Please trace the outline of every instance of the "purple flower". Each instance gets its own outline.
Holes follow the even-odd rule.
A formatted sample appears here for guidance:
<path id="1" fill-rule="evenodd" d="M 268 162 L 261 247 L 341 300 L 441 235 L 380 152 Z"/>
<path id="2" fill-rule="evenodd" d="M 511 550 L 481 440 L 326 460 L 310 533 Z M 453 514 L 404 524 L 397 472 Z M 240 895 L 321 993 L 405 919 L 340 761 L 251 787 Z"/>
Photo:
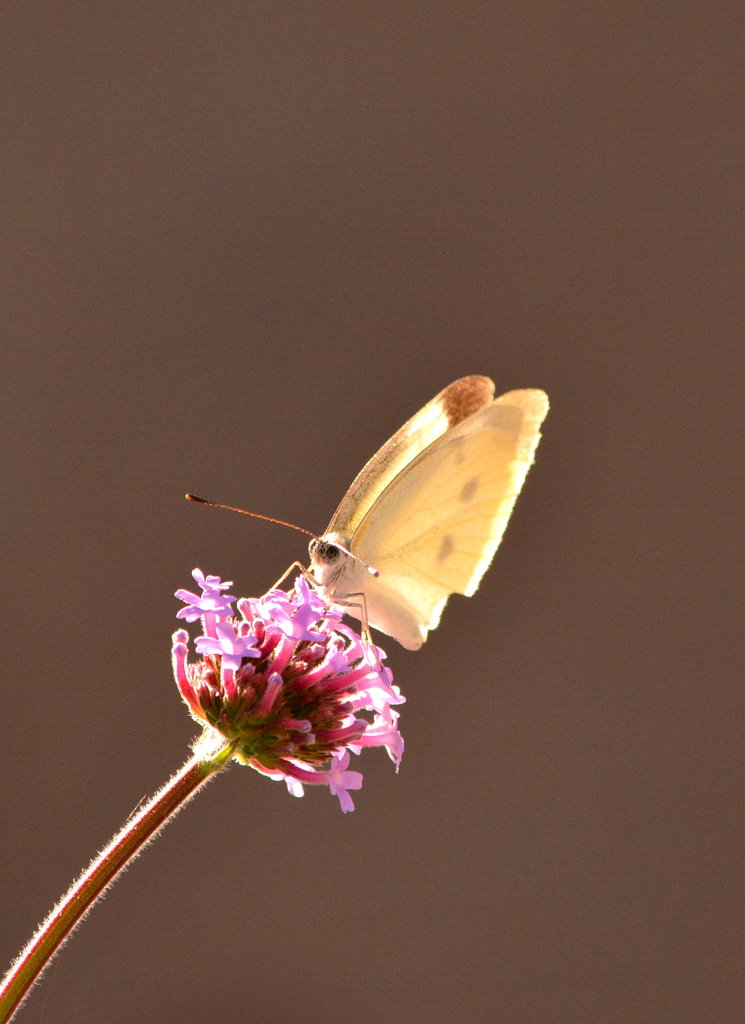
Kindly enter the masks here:
<path id="1" fill-rule="evenodd" d="M 342 755 L 335 755 L 328 773 L 331 794 L 339 798 L 341 808 L 344 813 L 354 810 L 354 803 L 348 792 L 349 789 L 359 790 L 362 785 L 363 777 L 361 773 L 354 771 L 346 771 L 350 758 L 349 752 L 345 751 Z"/>
<path id="2" fill-rule="evenodd" d="M 221 656 L 223 670 L 227 668 L 234 670 L 239 669 L 243 659 L 258 656 L 260 652 L 254 645 L 256 641 L 256 637 L 248 635 L 239 635 L 233 625 L 228 622 L 222 622 L 215 626 L 216 637 L 206 636 L 198 637 L 195 642 L 196 651 L 201 654 L 217 654 Z"/>
<path id="3" fill-rule="evenodd" d="M 355 808 L 349 791 L 362 787 L 362 773 L 348 770 L 350 751 L 358 754 L 365 746 L 384 746 L 398 767 L 403 751 L 403 740 L 397 728 L 398 714 L 392 707 L 405 701 L 382 662 L 386 655 L 340 623 L 341 611 L 330 606 L 299 576 L 292 591 L 273 590 L 260 599 L 241 599 L 237 603 L 238 616 L 231 611 L 235 597 L 221 593 L 232 585 L 195 569 L 194 576 L 203 592 L 200 596 L 182 589 L 176 594 L 188 605 L 177 614 L 191 623 L 202 618 L 203 634 L 194 640 L 200 660 L 188 663 L 188 633 L 181 629 L 174 634 L 173 661 L 176 683 L 193 717 L 204 727 L 206 736 L 233 744 L 235 759 L 276 780 L 283 780 L 293 795 L 302 797 L 304 785 L 327 785 L 345 813 Z"/>
<path id="4" fill-rule="evenodd" d="M 177 618 L 182 618 L 189 622 L 193 622 L 200 618 L 205 617 L 205 632 L 213 636 L 216 623 L 231 615 L 231 604 L 236 598 L 231 595 L 225 595 L 220 592 L 232 587 L 232 582 L 222 583 L 219 577 L 213 576 L 205 577 L 201 570 L 197 568 L 191 573 L 203 591 L 201 597 L 185 589 L 178 590 L 175 596 L 187 603 L 187 607 L 180 610 L 177 614 Z"/>
<path id="5" fill-rule="evenodd" d="M 296 583 L 296 592 L 300 597 L 300 603 L 293 601 L 291 595 L 281 590 L 273 590 L 262 599 L 263 611 L 271 616 L 276 624 L 285 635 L 293 639 L 321 642 L 326 638 L 322 631 L 314 631 L 309 628 L 326 615 L 328 610 L 323 600 L 311 590 L 305 578 L 298 577 Z"/>

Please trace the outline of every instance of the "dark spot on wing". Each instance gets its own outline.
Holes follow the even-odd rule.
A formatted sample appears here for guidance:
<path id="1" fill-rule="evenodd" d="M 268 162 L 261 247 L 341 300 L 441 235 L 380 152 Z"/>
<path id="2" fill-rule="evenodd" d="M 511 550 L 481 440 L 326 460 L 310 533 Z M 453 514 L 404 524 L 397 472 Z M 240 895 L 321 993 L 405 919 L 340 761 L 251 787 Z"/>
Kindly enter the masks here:
<path id="1" fill-rule="evenodd" d="M 460 495 L 461 502 L 466 503 L 470 502 L 473 498 L 478 487 L 479 480 L 476 476 L 463 485 Z"/>
<path id="2" fill-rule="evenodd" d="M 437 555 L 437 561 L 443 561 L 454 551 L 454 543 L 451 535 L 448 534 L 443 536 L 439 551 Z"/>
<path id="3" fill-rule="evenodd" d="M 469 376 L 456 381 L 443 391 L 440 396 L 445 414 L 451 428 L 491 402 L 494 391 L 494 384 L 488 377 L 474 376 Z"/>

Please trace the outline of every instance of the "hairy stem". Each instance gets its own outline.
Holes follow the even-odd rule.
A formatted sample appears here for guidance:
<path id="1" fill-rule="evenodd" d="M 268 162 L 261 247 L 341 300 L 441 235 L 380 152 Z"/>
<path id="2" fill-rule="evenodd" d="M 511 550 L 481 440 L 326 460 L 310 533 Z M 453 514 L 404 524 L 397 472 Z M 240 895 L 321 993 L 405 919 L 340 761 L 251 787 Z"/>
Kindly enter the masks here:
<path id="1" fill-rule="evenodd" d="M 236 744 L 230 744 L 212 756 L 196 755 L 129 821 L 75 883 L 45 920 L 0 984 L 0 1024 L 9 1021 L 56 952 L 99 897 L 115 878 L 200 787 L 227 764 Z"/>

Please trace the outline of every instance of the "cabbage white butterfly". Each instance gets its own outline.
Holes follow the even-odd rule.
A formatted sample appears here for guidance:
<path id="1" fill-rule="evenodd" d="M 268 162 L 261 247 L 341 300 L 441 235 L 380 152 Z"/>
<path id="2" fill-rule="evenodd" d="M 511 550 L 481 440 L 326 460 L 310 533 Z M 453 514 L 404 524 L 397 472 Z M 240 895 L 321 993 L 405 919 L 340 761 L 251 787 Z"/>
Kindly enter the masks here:
<path id="1" fill-rule="evenodd" d="M 494 399 L 494 383 L 485 376 L 468 376 L 453 382 L 410 419 L 361 470 L 339 505 L 323 537 L 310 541 L 311 571 L 319 591 L 331 601 L 395 639 L 411 651 L 419 648 L 437 625 L 450 593 L 473 595 L 494 556 L 540 440 L 539 428 L 548 410 L 548 398 L 542 390 L 517 390 Z"/>

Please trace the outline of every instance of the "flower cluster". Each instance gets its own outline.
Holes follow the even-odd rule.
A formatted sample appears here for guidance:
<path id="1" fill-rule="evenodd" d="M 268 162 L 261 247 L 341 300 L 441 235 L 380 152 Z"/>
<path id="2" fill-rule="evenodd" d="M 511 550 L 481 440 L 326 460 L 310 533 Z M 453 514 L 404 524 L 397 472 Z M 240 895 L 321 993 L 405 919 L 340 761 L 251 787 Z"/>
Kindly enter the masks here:
<path id="1" fill-rule="evenodd" d="M 303 796 L 303 784 L 326 784 L 345 812 L 355 809 L 349 790 L 362 787 L 362 774 L 348 769 L 351 751 L 357 755 L 364 746 L 384 746 L 398 769 L 404 744 L 397 727 L 398 713 L 391 707 L 404 701 L 387 668 L 382 667 L 383 652 L 362 639 L 340 621 L 341 613 L 328 604 L 299 576 L 292 591 L 272 590 L 262 598 L 237 600 L 237 616 L 231 610 L 236 598 L 224 592 L 233 585 L 195 569 L 193 575 L 202 590 L 201 596 L 182 589 L 175 595 L 187 604 L 177 614 L 189 623 L 201 619 L 204 633 L 194 641 L 200 661 L 187 662 L 189 634 L 183 629 L 174 633 L 173 662 L 177 685 L 193 717 L 206 728 L 207 738 L 235 744 L 233 757 L 275 780 L 284 780 L 293 796 Z M 372 720 L 359 716 L 360 711 L 372 713 Z"/>

